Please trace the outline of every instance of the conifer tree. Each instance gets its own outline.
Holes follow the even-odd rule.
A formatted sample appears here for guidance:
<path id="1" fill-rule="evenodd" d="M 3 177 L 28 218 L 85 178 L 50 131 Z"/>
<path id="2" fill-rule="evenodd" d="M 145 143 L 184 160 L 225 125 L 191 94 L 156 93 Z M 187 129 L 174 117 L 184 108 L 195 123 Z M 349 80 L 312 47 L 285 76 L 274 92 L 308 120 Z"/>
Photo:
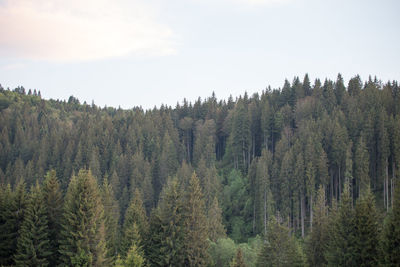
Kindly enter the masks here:
<path id="1" fill-rule="evenodd" d="M 127 255 L 125 259 L 121 259 L 119 256 L 116 262 L 115 267 L 139 267 L 146 266 L 145 263 L 145 258 L 143 257 L 143 253 L 136 245 L 132 245 L 128 251 Z"/>
<path id="2" fill-rule="evenodd" d="M 168 181 L 161 194 L 159 203 L 157 209 L 154 210 L 151 217 L 150 232 L 150 239 L 146 248 L 146 255 L 152 265 L 159 266 L 184 266 L 185 255 L 184 252 L 184 240 L 185 234 L 184 229 L 184 209 L 183 196 L 180 188 L 181 188 L 176 178 L 171 179 L 173 180 Z"/>
<path id="3" fill-rule="evenodd" d="M 210 240 L 214 242 L 215 242 L 220 238 L 224 238 L 226 235 L 226 230 L 222 222 L 222 211 L 220 207 L 219 206 L 217 197 L 214 197 L 214 200 L 209 210 L 208 211 L 207 217 L 208 221 L 208 235 Z"/>
<path id="4" fill-rule="evenodd" d="M 385 221 L 382 240 L 383 254 L 383 264 L 387 266 L 398 266 L 400 263 L 400 210 L 400 183 L 398 179 L 396 181 L 393 199 L 393 205 L 392 209 L 389 213 Z"/>
<path id="5" fill-rule="evenodd" d="M 245 267 L 247 266 L 244 261 L 242 251 L 239 247 L 237 250 L 236 257 L 234 258 L 233 259 L 231 263 L 230 262 L 230 267 Z"/>
<path id="6" fill-rule="evenodd" d="M 186 199 L 186 205 L 184 223 L 185 230 L 184 251 L 186 258 L 185 264 L 188 266 L 206 266 L 208 262 L 208 245 L 207 220 L 205 212 L 205 205 L 201 188 L 200 183 L 195 172 L 194 172 L 189 183 Z"/>
<path id="7" fill-rule="evenodd" d="M 60 242 L 61 266 L 102 266 L 105 255 L 105 233 L 103 217 L 104 212 L 97 183 L 90 171 L 84 170 L 80 170 L 77 176 L 72 177 L 65 197 L 64 212 Z"/>
<path id="8" fill-rule="evenodd" d="M 134 243 L 137 247 L 141 247 L 143 244 L 142 240 L 147 236 L 149 227 L 146 214 L 143 205 L 143 203 L 140 192 L 136 188 L 135 194 L 127 210 L 125 215 L 124 222 L 122 230 L 122 237 L 120 247 L 120 255 L 124 258 L 130 248 Z"/>
<path id="9" fill-rule="evenodd" d="M 378 266 L 380 257 L 379 248 L 379 238 L 378 219 L 378 215 L 377 211 L 375 207 L 375 200 L 369 186 L 362 193 L 362 194 L 358 200 L 355 210 L 355 254 L 354 254 L 356 266 Z"/>
<path id="10" fill-rule="evenodd" d="M 56 266 L 59 262 L 60 255 L 58 251 L 59 245 L 58 241 L 60 236 L 62 215 L 63 200 L 61 195 L 60 186 L 57 179 L 55 170 L 52 170 L 46 173 L 45 179 L 43 183 L 43 198 L 47 219 L 48 222 L 49 236 L 50 243 L 49 246 L 52 253 L 49 257 L 49 266 Z"/>
<path id="11" fill-rule="evenodd" d="M 325 256 L 328 262 L 328 266 L 356 266 L 354 261 L 355 249 L 355 216 L 352 203 L 352 199 L 350 193 L 349 182 L 346 180 L 344 187 L 342 197 L 339 204 L 337 212 L 333 213 L 332 223 L 330 226 L 330 235 L 327 252 L 326 252 Z"/>
<path id="12" fill-rule="evenodd" d="M 118 203 L 114 195 L 113 189 L 107 178 L 104 178 L 103 182 L 102 191 L 102 203 L 104 207 L 104 219 L 105 229 L 106 251 L 107 249 L 106 255 L 107 261 L 112 262 L 117 254 L 118 240 L 118 236 L 119 208 Z"/>
<path id="13" fill-rule="evenodd" d="M 13 259 L 12 257 L 15 251 L 14 243 L 17 237 L 16 225 L 15 208 L 15 203 L 14 196 L 9 183 L 7 186 L 1 185 L 0 188 L 0 265 L 2 266 L 13 265 Z"/>
<path id="14" fill-rule="evenodd" d="M 257 260 L 257 266 L 263 267 L 272 266 L 304 266 L 304 261 L 301 249 L 295 239 L 291 236 L 287 227 L 280 225 L 274 217 L 272 217 L 268 224 L 268 228 L 265 242 L 259 253 Z"/>
<path id="15" fill-rule="evenodd" d="M 36 186 L 32 186 L 24 218 L 19 234 L 17 249 L 17 251 L 14 257 L 17 266 L 49 266 L 49 257 L 52 253 L 49 241 L 49 232 L 46 208 L 43 197 L 42 190 L 37 182 Z"/>
<path id="16" fill-rule="evenodd" d="M 326 203 L 325 187 L 320 186 L 319 190 L 318 190 L 316 202 L 313 208 L 314 210 L 314 217 L 313 228 L 306 241 L 306 249 L 308 261 L 311 266 L 325 266 L 327 263 L 325 256 L 326 251 L 329 239 L 329 234 L 328 229 L 329 225 L 328 210 Z"/>

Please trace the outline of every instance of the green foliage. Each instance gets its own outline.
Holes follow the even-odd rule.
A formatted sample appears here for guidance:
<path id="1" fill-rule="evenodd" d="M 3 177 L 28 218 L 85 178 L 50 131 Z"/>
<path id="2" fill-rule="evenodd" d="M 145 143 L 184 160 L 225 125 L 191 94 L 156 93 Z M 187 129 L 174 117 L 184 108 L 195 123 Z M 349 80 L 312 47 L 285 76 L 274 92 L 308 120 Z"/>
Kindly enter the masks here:
<path id="1" fill-rule="evenodd" d="M 379 234 L 380 236 L 378 225 L 378 213 L 375 206 L 375 200 L 373 195 L 368 185 L 363 193 L 357 201 L 357 204 L 355 210 L 355 254 L 354 254 L 356 266 L 378 266 L 380 258 L 379 243 Z"/>
<path id="2" fill-rule="evenodd" d="M 116 261 L 115 267 L 140 267 L 145 266 L 145 260 L 143 256 L 143 254 L 140 250 L 136 245 L 132 245 L 129 249 L 127 253 L 127 255 L 125 259 L 121 259 L 119 255 Z"/>
<path id="3" fill-rule="evenodd" d="M 148 234 L 149 228 L 146 214 L 144 209 L 142 200 L 141 195 L 137 189 L 133 198 L 126 212 L 122 229 L 122 238 L 120 244 L 120 253 L 122 257 L 126 256 L 128 251 L 133 244 L 139 247 L 143 246 L 143 240 Z"/>
<path id="4" fill-rule="evenodd" d="M 15 251 L 15 242 L 17 238 L 16 219 L 15 213 L 16 205 L 13 193 L 9 184 L 7 186 L 1 185 L 0 188 L 0 265 L 5 265 L 5 266 L 13 264 L 13 255 Z"/>
<path id="5" fill-rule="evenodd" d="M 43 200 L 45 208 L 48 224 L 49 235 L 48 237 L 50 242 L 49 247 L 51 251 L 51 255 L 49 257 L 49 266 L 56 266 L 59 262 L 60 255 L 58 251 L 59 246 L 58 241 L 60 237 L 62 215 L 63 201 L 62 195 L 60 190 L 60 186 L 56 177 L 56 173 L 53 169 L 52 171 L 47 172 L 43 185 L 42 192 L 43 190 Z"/>
<path id="6" fill-rule="evenodd" d="M 46 208 L 42 191 L 38 183 L 37 182 L 35 187 L 32 186 L 28 201 L 23 223 L 19 232 L 17 251 L 14 257 L 16 266 L 49 266 L 49 257 L 52 253 L 49 240 L 49 232 Z"/>
<path id="7" fill-rule="evenodd" d="M 190 180 L 188 190 L 185 199 L 186 206 L 184 212 L 184 245 L 185 265 L 190 266 L 206 266 L 208 262 L 208 230 L 207 219 L 205 211 L 205 204 L 202 191 L 201 190 L 200 182 L 195 172 L 194 172 Z"/>
<path id="8" fill-rule="evenodd" d="M 62 265 L 67 266 L 99 266 L 103 264 L 105 257 L 105 230 L 103 218 L 104 212 L 99 190 L 97 183 L 90 171 L 84 170 L 80 170 L 77 176 L 72 177 L 65 197 L 64 212 L 60 242 L 60 249 Z"/>
<path id="9" fill-rule="evenodd" d="M 288 228 L 282 225 L 281 226 L 273 216 L 268 224 L 266 239 L 262 248 L 260 251 L 257 262 L 257 266 L 303 266 L 304 262 L 302 250 L 300 246 L 293 236 L 291 236 Z"/>
<path id="10" fill-rule="evenodd" d="M 331 215 L 331 221 L 328 248 L 325 255 L 329 266 L 356 266 L 355 257 L 355 244 L 356 240 L 355 225 L 355 213 L 353 209 L 352 199 L 350 198 L 349 185 L 347 181 L 343 190 L 342 198 L 339 204 L 338 210 Z"/>
<path id="11" fill-rule="evenodd" d="M 400 183 L 397 178 L 394 192 L 394 196 L 393 207 L 385 221 L 382 240 L 383 256 L 383 264 L 387 266 L 397 266 L 400 262 L 400 245 L 399 247 L 400 241 Z"/>
<path id="12" fill-rule="evenodd" d="M 326 266 L 327 262 L 325 255 L 327 248 L 329 240 L 329 227 L 328 208 L 326 204 L 327 200 L 325 194 L 325 187 L 320 187 L 317 194 L 317 198 L 313 208 L 315 217 L 314 218 L 312 231 L 308 236 L 306 240 L 306 244 L 305 249 L 309 265 L 312 266 Z"/>
<path id="13" fill-rule="evenodd" d="M 118 250 L 117 251 L 118 245 L 118 235 L 119 227 L 118 223 L 119 219 L 119 208 L 118 203 L 115 198 L 112 187 L 109 183 L 106 177 L 103 182 L 101 193 L 102 199 L 102 203 L 104 207 L 104 216 L 105 232 L 106 248 L 107 252 L 106 253 L 106 257 L 108 261 L 113 262 L 117 254 Z"/>

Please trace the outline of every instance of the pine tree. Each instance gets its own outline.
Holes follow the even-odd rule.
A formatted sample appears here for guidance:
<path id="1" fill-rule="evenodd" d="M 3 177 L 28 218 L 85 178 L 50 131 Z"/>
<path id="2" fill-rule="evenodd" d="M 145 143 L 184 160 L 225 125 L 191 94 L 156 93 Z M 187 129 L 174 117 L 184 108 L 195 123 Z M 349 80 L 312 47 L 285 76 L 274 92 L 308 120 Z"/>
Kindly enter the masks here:
<path id="1" fill-rule="evenodd" d="M 105 255 L 105 233 L 103 217 L 104 212 L 97 183 L 90 171 L 84 170 L 80 170 L 77 176 L 72 176 L 65 199 L 64 208 L 64 212 L 61 235 L 60 244 L 61 261 L 63 266 L 100 266 L 103 264 Z"/>
<path id="2" fill-rule="evenodd" d="M 201 188 L 200 183 L 195 172 L 194 172 L 189 183 L 189 186 L 186 198 L 186 204 L 184 224 L 185 228 L 184 253 L 186 257 L 186 266 L 206 266 L 208 262 L 208 243 L 207 239 L 208 235 L 207 230 L 207 220 L 205 212 L 205 205 Z"/>
<path id="3" fill-rule="evenodd" d="M 312 208 L 314 209 L 314 218 L 313 227 L 311 232 L 306 240 L 306 249 L 308 261 L 311 266 L 326 266 L 327 262 L 325 257 L 325 253 L 327 249 L 329 238 L 328 226 L 329 228 L 328 208 L 326 202 L 325 188 L 321 186 L 318 191 L 316 202 Z"/>
<path id="4" fill-rule="evenodd" d="M 363 191 L 361 196 L 358 200 L 355 210 L 355 254 L 354 254 L 356 266 L 378 266 L 380 257 L 379 248 L 379 238 L 378 219 L 378 215 L 377 211 L 375 207 L 375 200 L 373 195 L 368 185 L 365 191 Z"/>
<path id="5" fill-rule="evenodd" d="M 398 179 L 396 181 L 393 199 L 393 205 L 392 209 L 389 213 L 385 221 L 382 240 L 383 254 L 383 264 L 386 266 L 398 266 L 400 263 L 400 210 L 400 183 Z"/>
<path id="6" fill-rule="evenodd" d="M 265 242 L 259 253 L 257 260 L 257 266 L 263 267 L 272 266 L 304 266 L 304 261 L 301 249 L 295 239 L 291 236 L 287 227 L 280 225 L 274 217 L 272 217 L 268 224 L 268 228 Z"/>
<path id="7" fill-rule="evenodd" d="M 32 186 L 23 222 L 21 226 L 16 255 L 14 255 L 16 266 L 49 266 L 49 257 L 52 253 L 49 240 L 49 231 L 47 219 L 47 214 L 42 191 L 38 183 L 37 182 L 35 187 Z"/>
<path id="8" fill-rule="evenodd" d="M 43 199 L 47 218 L 48 224 L 50 245 L 50 249 L 52 253 L 49 257 L 49 266 L 56 266 L 59 262 L 60 255 L 58 251 L 59 245 L 59 240 L 61 228 L 62 213 L 63 201 L 59 183 L 58 183 L 55 170 L 52 170 L 46 173 L 45 179 L 43 183 Z"/>

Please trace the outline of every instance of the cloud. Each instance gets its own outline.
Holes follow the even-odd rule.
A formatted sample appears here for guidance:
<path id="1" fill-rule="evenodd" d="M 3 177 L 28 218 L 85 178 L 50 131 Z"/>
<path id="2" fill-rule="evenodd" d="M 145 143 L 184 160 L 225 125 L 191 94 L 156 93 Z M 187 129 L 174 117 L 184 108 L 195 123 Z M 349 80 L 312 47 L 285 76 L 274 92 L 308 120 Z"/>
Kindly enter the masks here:
<path id="1" fill-rule="evenodd" d="M 13 57 L 28 59 L 56 61 L 62 62 L 94 60 L 128 55 L 141 56 L 162 56 L 176 53 L 176 39 L 171 29 L 157 21 L 157 13 L 152 7 L 140 0 L 30 0 L 4 0 L 0 5 L 0 56 Z"/>
<path id="2" fill-rule="evenodd" d="M 286 3 L 290 1 L 291 0 L 232 0 L 235 2 L 242 4 L 244 4 L 256 6 L 260 6 L 273 5 Z"/>

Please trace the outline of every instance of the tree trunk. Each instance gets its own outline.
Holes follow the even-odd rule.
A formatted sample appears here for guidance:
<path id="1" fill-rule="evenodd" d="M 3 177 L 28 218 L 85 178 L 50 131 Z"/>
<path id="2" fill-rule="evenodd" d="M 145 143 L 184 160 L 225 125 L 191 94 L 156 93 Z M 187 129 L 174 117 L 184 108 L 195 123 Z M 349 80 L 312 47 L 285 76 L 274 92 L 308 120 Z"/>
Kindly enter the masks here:
<path id="1" fill-rule="evenodd" d="M 339 163 L 339 171 L 338 176 L 339 174 L 338 179 L 338 201 L 340 200 L 341 192 L 341 166 Z"/>
<path id="2" fill-rule="evenodd" d="M 310 229 L 312 233 L 313 223 L 313 201 L 312 194 L 311 192 L 310 199 Z"/>
<path id="3" fill-rule="evenodd" d="M 385 176 L 386 182 L 386 199 L 387 209 L 387 213 L 389 210 L 389 180 L 388 165 L 388 159 L 386 162 L 386 178 Z"/>
<path id="4" fill-rule="evenodd" d="M 304 209 L 305 204 L 304 202 L 304 198 L 305 200 L 303 193 L 301 193 L 301 198 L 300 202 L 301 201 L 300 205 L 301 211 L 300 213 L 301 217 L 301 228 L 302 238 L 304 238 L 304 216 L 305 218 Z"/>
<path id="5" fill-rule="evenodd" d="M 266 190 L 267 192 L 266 186 L 264 181 L 264 233 L 266 236 L 267 228 L 267 194 Z"/>

